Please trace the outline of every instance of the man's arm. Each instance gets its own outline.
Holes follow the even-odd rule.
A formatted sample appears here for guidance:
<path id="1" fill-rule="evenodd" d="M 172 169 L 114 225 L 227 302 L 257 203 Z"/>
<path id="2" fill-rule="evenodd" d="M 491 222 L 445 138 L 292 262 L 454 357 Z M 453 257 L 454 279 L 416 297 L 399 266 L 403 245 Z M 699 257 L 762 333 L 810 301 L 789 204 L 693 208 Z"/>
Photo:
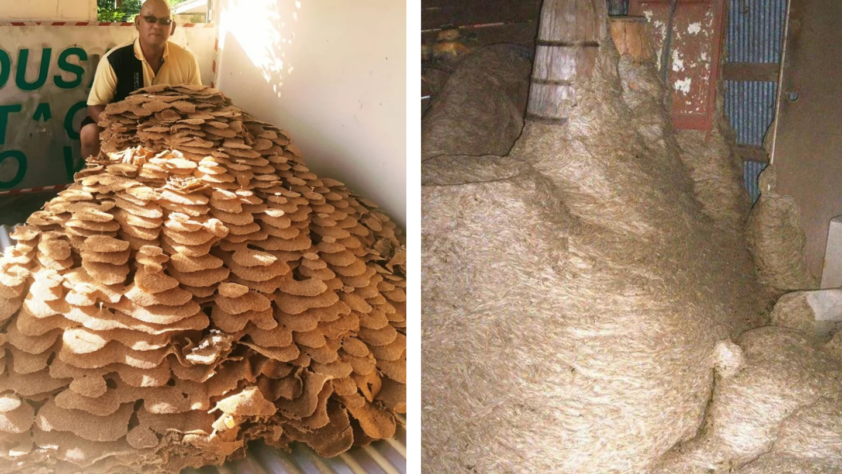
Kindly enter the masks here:
<path id="1" fill-rule="evenodd" d="M 83 157 L 98 156 L 100 152 L 100 143 L 99 136 L 101 129 L 98 125 L 101 113 L 105 110 L 106 104 L 112 101 L 116 92 L 117 81 L 116 76 L 111 65 L 106 56 L 103 56 L 98 64 L 91 90 L 87 103 L 89 116 L 93 119 L 96 124 L 83 126 L 80 130 L 81 150 Z"/>
<path id="2" fill-rule="evenodd" d="M 105 105 L 88 105 L 88 114 L 97 124 L 100 120 L 100 115 L 105 109 Z"/>
<path id="3" fill-rule="evenodd" d="M 106 105 L 112 101 L 116 93 L 117 83 L 116 75 L 107 57 L 104 55 L 98 64 L 91 90 L 87 103 L 90 116 L 98 122 L 100 114 Z M 94 107 L 100 107 L 96 110 Z"/>

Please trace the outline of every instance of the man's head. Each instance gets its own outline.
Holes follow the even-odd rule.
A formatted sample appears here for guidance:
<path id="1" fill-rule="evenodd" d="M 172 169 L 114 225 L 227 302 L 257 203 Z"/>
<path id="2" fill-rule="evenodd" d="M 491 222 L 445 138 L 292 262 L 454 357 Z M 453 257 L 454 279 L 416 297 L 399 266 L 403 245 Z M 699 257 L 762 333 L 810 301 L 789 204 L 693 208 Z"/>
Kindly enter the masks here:
<path id="1" fill-rule="evenodd" d="M 135 20 L 135 25 L 139 33 L 140 44 L 155 47 L 163 47 L 175 29 L 175 23 L 171 22 L 168 26 L 160 23 L 164 20 L 173 21 L 169 5 L 166 0 L 146 0 Z"/>

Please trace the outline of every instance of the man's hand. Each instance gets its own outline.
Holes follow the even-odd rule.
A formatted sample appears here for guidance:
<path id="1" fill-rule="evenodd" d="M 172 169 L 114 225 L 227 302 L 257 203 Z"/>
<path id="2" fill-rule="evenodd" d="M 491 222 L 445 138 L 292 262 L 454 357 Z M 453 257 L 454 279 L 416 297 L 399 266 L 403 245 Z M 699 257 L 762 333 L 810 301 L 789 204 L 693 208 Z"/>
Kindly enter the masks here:
<path id="1" fill-rule="evenodd" d="M 105 105 L 94 105 L 92 106 L 88 106 L 88 114 L 97 124 L 100 120 L 100 115 L 105 109 Z"/>

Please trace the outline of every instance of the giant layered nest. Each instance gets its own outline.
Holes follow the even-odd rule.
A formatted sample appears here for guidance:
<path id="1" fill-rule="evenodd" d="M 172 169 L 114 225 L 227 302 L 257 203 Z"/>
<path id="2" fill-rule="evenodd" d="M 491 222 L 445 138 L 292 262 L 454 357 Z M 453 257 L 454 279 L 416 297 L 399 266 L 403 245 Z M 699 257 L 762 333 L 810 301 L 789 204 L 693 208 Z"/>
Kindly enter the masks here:
<path id="1" fill-rule="evenodd" d="M 395 434 L 397 413 L 405 413 L 405 246 L 399 230 L 374 204 L 353 194 L 339 181 L 318 177 L 305 166 L 286 132 L 252 118 L 215 90 L 199 86 L 153 86 L 107 107 L 102 119 L 103 152 L 76 175 L 74 183 L 13 231 L 17 243 L 0 258 L 0 455 L 1 472 L 177 472 L 184 467 L 216 464 L 243 454 L 247 442 L 258 438 L 281 449 L 298 440 L 325 457 Z"/>
<path id="2" fill-rule="evenodd" d="M 528 91 L 529 65 L 505 44 L 479 48 L 460 63 L 422 121 L 422 149 L 423 425 L 423 462 L 426 470 L 456 474 L 545 472 L 563 474 L 842 474 L 842 332 L 837 332 L 842 290 L 800 291 L 782 296 L 768 316 L 772 293 L 804 286 L 803 237 L 793 210 L 765 172 L 760 185 L 768 205 L 755 220 L 757 280 L 743 230 L 747 202 L 734 161 L 733 142 L 722 116 L 711 133 L 673 130 L 665 101 L 666 91 L 653 65 L 618 54 L 609 38 L 603 38 L 592 78 L 574 83 L 577 102 L 565 124 L 523 118 L 522 101 Z M 758 249 L 778 252 L 777 258 L 758 258 Z"/>

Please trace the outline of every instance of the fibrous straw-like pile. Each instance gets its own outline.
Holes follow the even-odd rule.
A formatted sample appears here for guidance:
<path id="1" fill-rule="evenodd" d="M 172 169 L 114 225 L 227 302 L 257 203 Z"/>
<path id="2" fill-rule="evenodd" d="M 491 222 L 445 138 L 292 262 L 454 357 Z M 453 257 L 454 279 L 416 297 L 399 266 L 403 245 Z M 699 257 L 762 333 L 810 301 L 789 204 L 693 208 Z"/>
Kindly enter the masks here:
<path id="1" fill-rule="evenodd" d="M 1 472 L 178 472 L 182 467 L 215 464 L 242 453 L 248 441 L 261 438 L 279 448 L 299 440 L 326 457 L 394 434 L 397 413 L 405 412 L 405 249 L 397 227 L 374 204 L 351 193 L 340 182 L 310 173 L 285 131 L 254 119 L 209 87 L 155 87 L 144 89 L 106 109 L 103 154 L 90 159 L 73 184 L 14 231 L 15 244 L 0 260 L 0 357 L 0 440 Z"/>
<path id="2" fill-rule="evenodd" d="M 730 342 L 720 347 L 717 356 L 717 381 L 707 413 L 706 421 L 698 437 L 672 451 L 653 469 L 652 474 L 696 474 L 727 472 L 762 474 L 842 473 L 842 336 L 841 332 L 827 344 L 817 344 L 810 335 L 792 329 L 770 326 L 748 331 L 739 337 L 736 344 Z"/>
<path id="3" fill-rule="evenodd" d="M 842 289 L 836 289 L 809 291 L 798 291 L 787 293 L 778 299 L 770 315 L 770 325 L 794 329 L 819 341 L 824 342 L 833 337 L 842 327 Z"/>
<path id="4" fill-rule="evenodd" d="M 508 156 L 493 156 L 494 142 L 472 135 L 476 157 L 456 154 L 425 157 L 423 183 L 423 444 L 425 468 L 437 472 L 515 472 L 701 474 L 736 472 L 744 474 L 828 474 L 842 472 L 842 332 L 826 343 L 838 308 L 838 290 L 790 293 L 780 299 L 772 312 L 772 326 L 752 329 L 766 322 L 767 294 L 755 279 L 742 227 L 745 216 L 744 196 L 738 193 L 728 136 L 715 134 L 706 149 L 693 135 L 676 139 L 662 104 L 663 87 L 651 69 L 619 57 L 604 43 L 595 79 L 577 89 L 581 101 L 567 123 L 553 125 L 529 121 Z M 450 94 L 484 89 L 481 84 L 449 83 Z M 474 124 L 449 131 L 450 137 L 483 133 Z M 518 88 L 493 98 L 507 106 L 516 102 Z M 483 75 L 464 72 L 463 77 L 499 84 L 490 71 Z M 471 106 L 490 97 L 468 93 L 459 104 Z M 433 102 L 433 109 L 454 107 L 452 102 Z"/>
<path id="5" fill-rule="evenodd" d="M 523 113 L 528 89 L 525 80 L 529 74 L 530 64 L 522 48 L 510 45 L 497 45 L 479 49 L 466 57 L 450 76 L 439 94 L 435 98 L 438 103 L 447 105 L 432 108 L 424 119 L 425 125 L 422 129 L 422 159 L 443 154 L 487 154 L 505 155 L 523 128 Z M 494 134 L 487 134 L 486 130 L 495 130 Z M 499 100 L 505 97 L 512 100 Z"/>
<path id="6" fill-rule="evenodd" d="M 508 156 L 493 156 L 496 129 L 479 131 L 470 124 L 459 129 L 480 147 L 470 152 L 463 150 L 454 130 L 449 130 L 453 153 L 429 157 L 422 166 L 423 306 L 423 446 L 425 467 L 433 472 L 643 473 L 676 444 L 693 438 L 701 425 L 714 384 L 715 343 L 763 322 L 761 294 L 743 236 L 729 205 L 705 206 L 706 188 L 693 180 L 705 178 L 688 170 L 680 148 L 663 107 L 664 90 L 650 64 L 637 71 L 620 60 L 610 38 L 602 36 L 592 78 L 574 81 L 576 101 L 565 124 L 528 120 Z M 451 105 L 435 101 L 421 126 L 432 126 L 436 108 Z M 474 76 L 494 87 L 494 75 L 488 71 Z M 487 97 L 462 96 L 462 105 L 471 106 Z M 515 92 L 498 96 L 499 102 L 515 103 Z M 445 88 L 456 89 L 455 72 Z M 731 153 L 710 159 L 731 160 Z M 473 84 L 464 91 L 483 89 Z M 486 133 L 487 141 L 472 135 Z M 739 194 L 728 191 L 723 200 Z"/>
<path id="7" fill-rule="evenodd" d="M 800 222 L 800 212 L 794 199 L 790 196 L 778 192 L 774 165 L 769 165 L 760 175 L 758 184 L 761 195 L 752 209 L 747 225 L 747 238 L 757 269 L 758 277 L 763 284 L 780 291 L 815 289 L 820 285 L 818 279 L 812 275 L 807 267 L 804 250 L 806 245 L 806 237 Z"/>

